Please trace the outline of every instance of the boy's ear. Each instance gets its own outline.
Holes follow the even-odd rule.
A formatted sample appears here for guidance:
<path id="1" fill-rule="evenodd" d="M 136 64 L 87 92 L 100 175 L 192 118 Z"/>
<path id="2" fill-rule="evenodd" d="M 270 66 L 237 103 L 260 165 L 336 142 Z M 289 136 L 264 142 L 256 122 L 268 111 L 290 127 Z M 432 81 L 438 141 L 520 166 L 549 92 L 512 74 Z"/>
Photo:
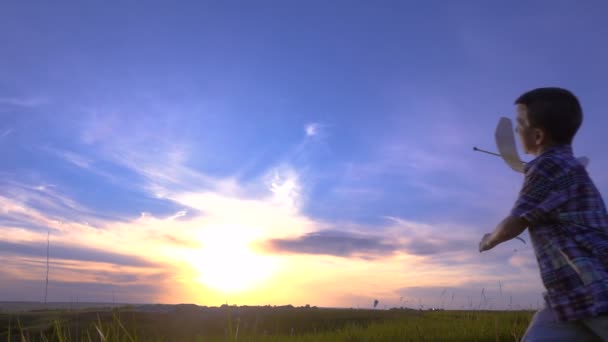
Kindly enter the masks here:
<path id="1" fill-rule="evenodd" d="M 544 143 L 546 143 L 546 141 L 548 138 L 548 137 L 545 131 L 541 129 L 537 128 L 535 128 L 534 131 L 534 140 L 536 145 L 540 145 Z"/>

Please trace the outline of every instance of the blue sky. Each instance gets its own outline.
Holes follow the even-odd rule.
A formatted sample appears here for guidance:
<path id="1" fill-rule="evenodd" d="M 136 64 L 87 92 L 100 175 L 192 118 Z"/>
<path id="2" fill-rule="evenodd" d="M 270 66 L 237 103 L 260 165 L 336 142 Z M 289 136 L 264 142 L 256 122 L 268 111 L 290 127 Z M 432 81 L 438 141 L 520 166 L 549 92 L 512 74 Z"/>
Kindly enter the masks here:
<path id="1" fill-rule="evenodd" d="M 498 3 L 475 1 L 380 2 L 322 1 L 188 2 L 34 4 L 11 1 L 0 4 L 0 170 L 1 176 L 0 257 L 7 267 L 0 272 L 0 300 L 41 300 L 47 228 L 51 230 L 53 253 L 50 299 L 59 301 L 77 297 L 93 301 L 109 299 L 103 288 L 118 292 L 122 301 L 224 303 L 227 296 L 239 304 L 303 302 L 324 306 L 366 306 L 374 296 L 391 305 L 409 296 L 431 305 L 446 287 L 461 294 L 452 307 L 467 305 L 466 296 L 478 296 L 482 288 L 511 290 L 520 306 L 535 304 L 542 291 L 532 249 L 515 240 L 481 256 L 476 249 L 479 239 L 508 213 L 523 179 L 499 159 L 472 152 L 473 145 L 494 150 L 493 131 L 500 116 L 514 117 L 513 100 L 526 90 L 546 85 L 570 88 L 582 102 L 586 118 L 574 144 L 575 153 L 591 157 L 590 174 L 604 195 L 608 190 L 607 166 L 601 142 L 608 120 L 604 114 L 608 54 L 606 18 L 608 7 L 604 2 L 545 1 Z M 225 272 L 235 266 L 244 282 Z M 349 282 L 362 284 L 354 290 L 341 290 Z M 295 277 L 289 270 L 297 266 L 303 272 Z M 319 287 L 328 289 L 314 294 L 302 294 Z M 244 268 L 258 269 L 259 274 L 250 274 Z"/>

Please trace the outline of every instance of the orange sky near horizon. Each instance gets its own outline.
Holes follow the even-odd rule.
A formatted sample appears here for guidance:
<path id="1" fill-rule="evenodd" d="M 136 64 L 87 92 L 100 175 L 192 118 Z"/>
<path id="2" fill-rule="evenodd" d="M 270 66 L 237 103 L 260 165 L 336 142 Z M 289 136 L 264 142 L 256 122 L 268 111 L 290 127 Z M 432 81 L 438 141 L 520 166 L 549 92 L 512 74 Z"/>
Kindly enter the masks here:
<path id="1" fill-rule="evenodd" d="M 183 210 L 167 217 L 155 217 L 147 213 L 130 222 L 85 222 L 77 219 L 72 222 L 57 221 L 8 197 L 0 197 L 4 210 L 25 216 L 50 228 L 50 301 L 67 301 L 74 298 L 58 297 L 57 285 L 73 283 L 115 283 L 115 287 L 106 290 L 106 298 L 118 301 L 142 301 L 160 303 L 192 303 L 216 307 L 225 303 L 243 305 L 291 304 L 299 306 L 308 304 L 335 307 L 366 307 L 375 298 L 381 299 L 383 305 L 439 306 L 438 293 L 434 295 L 408 294 L 407 288 L 459 288 L 474 284 L 494 267 L 491 263 L 481 264 L 478 253 L 474 250 L 476 235 L 461 233 L 458 238 L 470 240 L 471 251 L 447 251 L 441 257 L 462 263 L 455 268 L 432 255 L 417 255 L 399 251 L 386 254 L 367 254 L 357 255 L 297 254 L 277 250 L 267 242 L 277 239 L 294 239 L 326 228 L 328 224 L 309 219 L 300 213 L 296 178 L 288 178 L 275 183 L 270 196 L 257 199 L 241 199 L 236 196 L 209 192 L 191 193 L 164 193 L 166 197 L 198 212 L 195 216 Z M 377 227 L 375 236 L 353 225 L 350 233 L 376 237 L 387 242 L 406 245 L 417 237 L 439 236 L 438 229 L 430 225 L 387 217 L 385 226 Z M 69 246 L 92 247 L 96 250 L 138 260 L 134 262 L 115 263 L 91 260 L 72 260 L 55 256 L 54 250 Z M 44 257 L 4 259 L 7 266 L 3 271 L 18 279 L 40 281 L 45 269 Z M 0 240 L 16 243 L 27 243 L 45 248 L 47 234 L 13 227 L 0 230 Z M 521 275 L 486 276 L 488 285 L 501 280 L 505 287 L 523 291 L 522 285 L 515 282 Z M 130 286 L 146 286 L 156 288 L 153 293 L 137 293 L 127 290 Z M 71 201 L 50 189 L 44 189 L 46 193 L 66 204 Z M 510 256 L 510 262 L 517 266 L 519 255 Z M 465 292 L 461 291 L 459 303 L 464 300 Z M 226 193 L 239 193 L 233 188 Z"/>

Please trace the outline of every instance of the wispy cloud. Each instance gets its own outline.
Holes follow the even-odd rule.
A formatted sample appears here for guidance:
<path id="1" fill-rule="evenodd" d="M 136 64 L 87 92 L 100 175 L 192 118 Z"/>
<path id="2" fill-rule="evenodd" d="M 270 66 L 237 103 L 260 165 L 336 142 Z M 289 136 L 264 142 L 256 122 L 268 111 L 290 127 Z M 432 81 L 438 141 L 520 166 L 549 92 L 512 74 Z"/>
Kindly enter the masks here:
<path id="1" fill-rule="evenodd" d="M 435 223 L 431 224 L 411 221 L 390 217 L 386 224 L 342 230 L 319 230 L 293 237 L 270 239 L 262 242 L 257 246 L 265 253 L 282 255 L 323 256 L 343 259 L 346 264 L 358 260 L 363 263 L 371 262 L 385 266 L 398 264 L 417 265 L 416 269 L 434 270 L 435 278 L 454 285 L 456 279 L 465 279 L 463 274 L 468 274 L 468 279 L 485 279 L 493 276 L 498 264 L 503 264 L 502 269 L 505 270 L 507 265 L 504 261 L 510 257 L 512 246 L 502 246 L 491 253 L 480 255 L 477 251 L 478 235 L 475 228 L 458 226 L 452 223 L 448 224 Z M 452 278 L 452 272 L 462 272 L 459 278 Z M 454 235 L 445 234 L 446 230 L 459 233 Z M 423 281 L 421 277 L 416 282 L 422 285 Z M 511 276 L 504 275 L 503 280 Z M 317 227 L 325 226 L 320 223 Z"/>
<path id="2" fill-rule="evenodd" d="M 156 266 L 148 261 L 144 260 L 137 256 L 108 252 L 96 249 L 91 247 L 87 248 L 53 243 L 51 252 L 53 259 L 62 259 L 84 261 L 93 261 L 103 263 L 108 263 L 118 265 L 145 267 Z M 0 241 L 0 254 L 6 254 L 31 257 L 44 257 L 46 254 L 45 244 L 29 242 L 17 243 Z"/>
<path id="3" fill-rule="evenodd" d="M 46 101 L 45 99 L 38 97 L 0 97 L 0 106 L 24 107 L 35 107 L 45 103 Z"/>
<path id="4" fill-rule="evenodd" d="M 302 198 L 301 193 L 301 186 L 299 181 L 297 172 L 288 166 L 284 165 L 280 167 L 272 169 L 265 178 L 268 190 L 272 193 L 272 201 L 277 204 L 290 210 L 296 210 L 300 207 Z"/>
<path id="5" fill-rule="evenodd" d="M 319 231 L 305 234 L 296 238 L 274 239 L 267 241 L 263 246 L 264 250 L 271 253 L 316 254 L 322 254 L 348 258 L 353 257 L 367 259 L 375 259 L 381 257 L 388 257 L 396 253 L 401 253 L 414 256 L 446 255 L 455 252 L 460 252 L 474 249 L 476 244 L 475 240 L 464 240 L 457 238 L 445 237 L 428 230 L 422 231 L 413 231 L 409 226 L 403 228 L 400 232 L 395 229 L 380 228 L 382 234 L 359 233 L 355 232 L 335 230 Z M 443 229 L 439 227 L 432 230 L 436 231 Z M 417 227 L 423 226 L 415 223 Z"/>
<path id="6" fill-rule="evenodd" d="M 315 136 L 320 133 L 319 132 L 321 126 L 317 123 L 310 123 L 305 126 L 305 130 L 306 136 L 311 137 Z"/>
<path id="7" fill-rule="evenodd" d="M 403 122 L 404 132 L 397 133 L 390 131 L 375 141 L 368 155 L 359 160 L 350 160 L 344 163 L 340 170 L 341 176 L 335 186 L 334 194 L 348 200 L 351 204 L 369 199 L 367 194 L 371 184 L 379 192 L 372 198 L 379 200 L 406 202 L 409 198 L 413 206 L 421 207 L 421 203 L 426 203 L 417 216 L 426 215 L 430 218 L 436 215 L 436 208 L 452 203 L 447 211 L 461 210 L 463 213 L 482 210 L 493 216 L 506 214 L 519 189 L 522 176 L 509 170 L 499 158 L 488 159 L 484 156 L 473 152 L 474 137 L 485 137 L 480 142 L 489 141 L 492 145 L 493 123 L 489 122 L 486 133 L 479 127 L 469 127 L 449 116 L 431 122 L 421 119 L 425 132 L 432 132 L 427 136 L 409 127 L 407 122 Z M 455 117 L 461 116 L 446 104 L 447 111 Z M 434 110 L 433 104 L 422 106 L 426 110 Z M 359 196 L 354 196 L 359 188 Z M 450 215 L 444 210 L 443 215 Z"/>
<path id="8" fill-rule="evenodd" d="M 509 259 L 509 264 L 520 269 L 525 272 L 529 272 L 535 274 L 537 274 L 539 270 L 537 261 L 532 249 L 528 248 L 528 249 L 521 248 L 519 250 L 514 248 L 514 253 Z"/>
<path id="9" fill-rule="evenodd" d="M 75 223 L 96 226 L 101 224 L 108 216 L 86 207 L 82 205 L 61 191 L 51 184 L 44 184 L 40 185 L 36 184 L 31 185 L 4 178 L 6 179 L 0 182 L 0 189 L 3 195 L 0 195 L 0 208 L 2 208 L 2 212 L 0 212 L 0 219 L 7 221 L 17 222 L 24 227 L 58 227 L 57 223 L 68 221 Z"/>
<path id="10" fill-rule="evenodd" d="M 14 130 L 15 129 L 9 128 L 7 129 L 6 129 L 0 133 L 0 139 L 4 138 L 11 134 Z"/>
<path id="11" fill-rule="evenodd" d="M 43 150 L 56 156 L 72 164 L 84 169 L 90 169 L 94 161 L 81 155 L 70 151 L 53 148 L 46 146 L 48 147 L 43 147 Z"/>
<path id="12" fill-rule="evenodd" d="M 100 176 L 112 182 L 117 183 L 122 183 L 118 175 L 108 172 L 104 170 L 99 167 L 97 167 L 95 158 L 90 157 L 71 151 L 48 146 L 43 146 L 39 148 L 45 152 L 73 165 L 77 167 L 85 170 L 90 173 Z"/>
<path id="13" fill-rule="evenodd" d="M 157 285 L 163 283 L 167 279 L 171 279 L 171 274 L 149 274 L 133 273 L 123 269 L 119 269 L 112 271 L 100 271 L 90 264 L 86 267 L 73 269 L 70 273 L 71 266 L 61 265 L 52 262 L 52 277 L 49 282 L 48 291 L 48 299 L 52 301 L 69 302 L 96 302 L 137 303 L 152 303 L 163 297 L 162 288 Z M 12 276 L 7 273 L 0 272 L 0 293 L 2 297 L 14 301 L 31 301 L 38 302 L 42 301 L 45 293 L 44 284 L 44 270 L 42 266 L 36 278 L 25 279 Z"/>
<path id="14" fill-rule="evenodd" d="M 161 282 L 149 282 L 144 285 L 158 289 L 166 285 L 176 274 L 174 267 L 166 265 L 173 258 L 159 257 L 168 250 L 187 250 L 200 247 L 180 229 L 172 229 L 170 235 L 167 228 L 157 229 L 153 227 L 158 223 L 168 224 L 183 215 L 177 213 L 168 219 L 160 220 L 145 216 L 130 223 L 107 220 L 97 222 L 99 227 L 95 228 L 85 223 L 77 223 L 84 220 L 74 211 L 69 219 L 60 220 L 47 216 L 48 209 L 39 211 L 28 206 L 32 202 L 26 199 L 22 203 L 3 197 L 0 206 L 4 218 L 12 218 L 13 221 L 0 220 L 0 261 L 5 265 L 0 272 L 0 278 L 6 277 L 16 284 L 41 277 L 46 251 L 46 229 L 51 231 L 50 255 L 51 259 L 51 281 L 56 282 L 104 282 L 122 286 L 128 285 L 123 275 L 130 274 L 138 279 L 138 283 L 146 283 L 144 275 L 153 272 L 165 272 L 168 277 Z M 123 295 L 133 300 L 139 295 L 135 292 Z M 5 298 L 8 288 L 0 291 L 0 297 Z M 85 286 L 73 294 L 83 293 Z M 163 291 L 158 290 L 149 293 L 157 295 Z M 188 222 L 182 222 L 181 226 L 187 226 Z M 150 247 L 156 250 L 152 254 Z M 136 280 L 132 279 L 127 282 L 132 283 Z M 32 226 L 40 228 L 32 230 Z"/>
<path id="15" fill-rule="evenodd" d="M 222 180 L 213 178 L 197 171 L 185 164 L 189 152 L 186 146 L 175 142 L 172 137 L 164 137 L 159 134 L 152 134 L 158 131 L 157 125 L 146 126 L 144 122 L 126 129 L 118 117 L 110 115 L 106 118 L 95 115 L 86 122 L 82 135 L 82 140 L 98 157 L 126 168 L 142 177 L 146 185 L 146 190 L 152 193 L 157 197 L 162 198 L 171 190 L 182 190 L 191 189 L 195 187 L 200 189 L 215 186 L 230 188 L 231 179 Z"/>
<path id="16" fill-rule="evenodd" d="M 272 239 L 266 242 L 264 249 L 269 252 L 278 253 L 313 254 L 323 254 L 344 257 L 361 257 L 366 259 L 389 255 L 399 250 L 399 245 L 384 241 L 378 237 L 374 236 L 368 236 L 339 231 L 321 231 L 319 232 L 309 233 L 296 238 L 280 239 Z"/>

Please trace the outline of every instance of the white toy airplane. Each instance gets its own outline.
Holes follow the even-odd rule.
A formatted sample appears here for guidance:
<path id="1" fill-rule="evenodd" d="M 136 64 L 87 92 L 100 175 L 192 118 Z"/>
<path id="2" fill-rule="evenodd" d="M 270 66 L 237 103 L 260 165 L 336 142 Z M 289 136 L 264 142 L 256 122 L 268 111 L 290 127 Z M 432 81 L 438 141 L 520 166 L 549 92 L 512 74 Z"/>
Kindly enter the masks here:
<path id="1" fill-rule="evenodd" d="M 524 168 L 525 162 L 522 161 L 517 150 L 512 122 L 508 117 L 501 117 L 495 131 L 495 140 L 499 153 L 496 153 L 484 150 L 474 147 L 473 150 L 501 157 L 506 163 L 510 167 L 517 172 L 524 173 Z M 581 157 L 576 159 L 586 168 L 590 161 L 588 157 Z"/>

